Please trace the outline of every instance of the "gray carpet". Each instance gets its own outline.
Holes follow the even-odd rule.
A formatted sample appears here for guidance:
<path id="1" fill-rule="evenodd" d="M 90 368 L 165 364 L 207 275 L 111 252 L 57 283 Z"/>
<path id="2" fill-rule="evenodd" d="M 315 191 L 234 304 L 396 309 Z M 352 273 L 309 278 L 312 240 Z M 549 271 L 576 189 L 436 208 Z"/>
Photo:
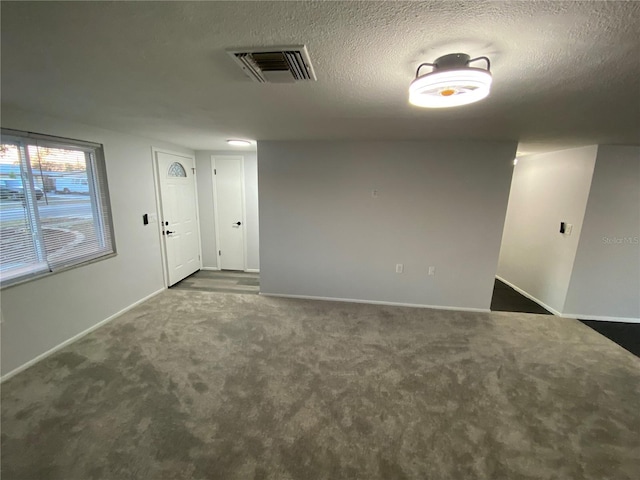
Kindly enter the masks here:
<path id="1" fill-rule="evenodd" d="M 129 479 L 334 479 L 431 479 L 435 480 L 524 479 L 637 479 L 640 468 L 640 360 L 577 321 L 548 316 L 506 313 L 479 314 L 273 298 L 259 296 L 168 290 L 3 384 L 2 393 L 2 479 L 124 480 Z"/>

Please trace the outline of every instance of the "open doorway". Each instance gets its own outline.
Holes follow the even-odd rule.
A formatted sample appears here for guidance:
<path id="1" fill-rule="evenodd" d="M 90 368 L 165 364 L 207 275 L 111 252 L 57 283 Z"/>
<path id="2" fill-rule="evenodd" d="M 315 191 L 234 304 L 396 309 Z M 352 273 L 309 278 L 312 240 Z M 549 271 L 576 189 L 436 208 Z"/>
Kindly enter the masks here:
<path id="1" fill-rule="evenodd" d="M 257 154 L 256 149 L 236 152 L 230 151 L 196 151 L 197 188 L 202 256 L 202 271 L 193 276 L 193 280 L 199 278 L 222 279 L 220 275 L 206 272 L 230 272 L 252 274 L 238 280 L 247 283 L 256 283 L 260 268 L 259 252 L 258 172 Z"/>
<path id="2" fill-rule="evenodd" d="M 195 162 L 201 243 L 202 264 L 200 269 L 171 288 L 228 293 L 259 293 L 259 228 L 257 151 L 246 150 L 238 152 L 226 151 L 196 151 Z"/>
<path id="3" fill-rule="evenodd" d="M 519 293 L 549 312 L 558 315 L 566 311 L 566 304 L 594 169 L 597 147 L 589 146 L 527 155 L 517 158 L 513 166 L 513 173 L 497 270 L 497 279 L 515 291 L 505 295 L 508 307 L 532 303 L 514 300 Z M 498 294 L 505 292 L 505 286 L 495 289 Z"/>
<path id="4" fill-rule="evenodd" d="M 555 227 L 557 215 L 561 215 L 557 208 L 558 204 L 564 202 L 567 196 L 564 192 L 548 192 L 552 187 L 562 191 L 561 179 L 557 178 L 559 169 L 554 162 L 555 158 L 548 158 L 545 154 L 513 159 L 513 172 L 497 270 L 490 309 L 494 311 L 500 311 L 551 315 L 558 312 L 548 305 L 559 306 L 561 293 L 555 291 L 561 283 L 567 281 L 565 272 L 560 272 L 553 259 L 565 260 L 562 250 L 566 245 L 558 244 Z"/>

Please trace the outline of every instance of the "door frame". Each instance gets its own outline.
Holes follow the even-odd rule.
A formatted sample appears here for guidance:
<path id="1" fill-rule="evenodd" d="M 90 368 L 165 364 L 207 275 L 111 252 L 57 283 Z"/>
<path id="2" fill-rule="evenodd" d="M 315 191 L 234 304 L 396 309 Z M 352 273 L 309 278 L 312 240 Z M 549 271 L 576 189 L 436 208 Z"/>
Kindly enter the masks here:
<path id="1" fill-rule="evenodd" d="M 212 191 L 214 211 L 214 223 L 216 247 L 216 251 L 220 251 L 219 221 L 218 202 L 218 194 L 216 168 L 216 158 L 235 159 L 240 161 L 241 169 L 241 193 L 242 223 L 244 227 L 243 234 L 243 271 L 247 272 L 247 259 L 248 253 L 246 219 L 246 200 L 245 177 L 245 158 L 243 155 L 225 154 L 211 154 L 211 161 Z M 216 254 L 216 265 L 218 270 L 222 270 L 221 265 L 220 255 Z"/>
<path id="2" fill-rule="evenodd" d="M 169 150 L 152 146 L 152 164 L 153 172 L 156 207 L 156 215 L 157 233 L 160 245 L 162 270 L 164 287 L 166 290 L 169 286 L 168 261 L 166 250 L 166 236 L 162 235 L 162 227 L 163 215 L 160 184 L 160 174 L 158 166 L 157 153 L 162 153 L 179 156 L 192 159 L 194 167 L 196 167 L 196 160 L 195 156 L 181 152 Z M 202 269 L 202 250 L 200 228 L 200 219 L 196 173 L 193 175 L 194 179 L 195 205 L 196 209 L 196 217 L 198 228 L 198 252 L 200 269 Z"/>

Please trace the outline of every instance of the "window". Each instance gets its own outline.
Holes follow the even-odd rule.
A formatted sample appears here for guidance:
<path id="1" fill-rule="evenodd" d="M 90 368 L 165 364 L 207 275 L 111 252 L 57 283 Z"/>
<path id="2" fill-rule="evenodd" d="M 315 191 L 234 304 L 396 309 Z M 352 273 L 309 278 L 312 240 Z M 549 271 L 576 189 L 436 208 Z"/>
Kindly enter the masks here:
<path id="1" fill-rule="evenodd" d="M 0 280 L 2 287 L 37 276 L 70 268 L 115 253 L 115 249 L 102 145 L 92 143 L 11 130 L 2 129 L 0 152 Z"/>
<path id="2" fill-rule="evenodd" d="M 168 176 L 171 177 L 187 177 L 186 172 L 184 168 L 181 163 L 177 162 L 173 162 L 170 166 L 168 172 Z"/>

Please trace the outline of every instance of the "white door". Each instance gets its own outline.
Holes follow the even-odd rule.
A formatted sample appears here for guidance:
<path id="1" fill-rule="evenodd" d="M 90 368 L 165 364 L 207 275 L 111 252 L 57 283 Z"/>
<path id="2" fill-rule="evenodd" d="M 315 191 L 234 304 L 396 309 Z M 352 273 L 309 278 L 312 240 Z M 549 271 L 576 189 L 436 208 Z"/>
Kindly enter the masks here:
<path id="1" fill-rule="evenodd" d="M 244 158 L 240 156 L 212 156 L 212 162 L 214 171 L 215 193 L 215 201 L 216 227 L 218 243 L 218 265 L 221 270 L 245 270 L 245 241 L 244 188 Z"/>
<path id="2" fill-rule="evenodd" d="M 200 259 L 199 229 L 197 215 L 197 210 L 195 188 L 195 171 L 193 158 L 160 152 L 156 152 L 157 169 L 160 189 L 161 220 L 162 234 L 168 278 L 168 286 L 173 285 L 201 268 Z"/>

